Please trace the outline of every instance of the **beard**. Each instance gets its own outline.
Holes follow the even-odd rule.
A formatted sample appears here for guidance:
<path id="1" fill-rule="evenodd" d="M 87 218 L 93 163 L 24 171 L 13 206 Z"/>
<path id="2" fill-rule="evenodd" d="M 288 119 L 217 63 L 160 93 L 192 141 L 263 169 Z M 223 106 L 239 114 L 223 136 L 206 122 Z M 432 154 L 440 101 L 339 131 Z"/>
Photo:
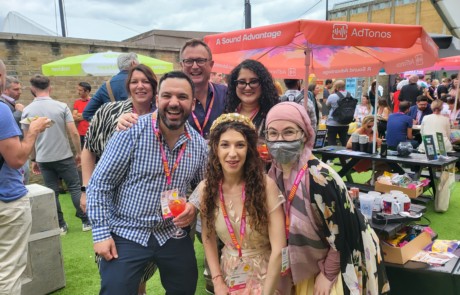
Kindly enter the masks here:
<path id="1" fill-rule="evenodd" d="M 185 110 L 179 107 L 173 107 L 175 108 L 159 109 L 158 112 L 160 119 L 167 128 L 171 130 L 177 130 L 183 127 L 185 123 L 188 119 L 190 112 L 186 112 Z M 176 120 L 169 120 L 167 117 L 166 112 L 169 112 L 167 111 L 176 112 L 180 112 L 180 117 Z"/>

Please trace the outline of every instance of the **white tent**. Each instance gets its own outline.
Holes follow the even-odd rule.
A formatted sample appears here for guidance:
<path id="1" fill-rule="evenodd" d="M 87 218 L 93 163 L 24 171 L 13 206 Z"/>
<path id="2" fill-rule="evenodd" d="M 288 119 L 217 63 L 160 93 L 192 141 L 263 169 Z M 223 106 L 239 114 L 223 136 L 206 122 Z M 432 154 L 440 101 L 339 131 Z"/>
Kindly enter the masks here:
<path id="1" fill-rule="evenodd" d="M 67 36 L 75 38 L 93 39 L 111 41 L 121 41 L 145 32 L 152 28 L 132 26 L 131 24 L 129 27 L 109 21 L 98 19 L 90 18 L 66 17 L 67 29 Z M 61 27 L 59 17 L 57 20 L 55 15 L 29 14 L 31 13 L 24 14 L 12 11 L 7 14 L 0 31 L 1 32 L 38 35 L 57 36 L 62 36 L 61 31 Z"/>

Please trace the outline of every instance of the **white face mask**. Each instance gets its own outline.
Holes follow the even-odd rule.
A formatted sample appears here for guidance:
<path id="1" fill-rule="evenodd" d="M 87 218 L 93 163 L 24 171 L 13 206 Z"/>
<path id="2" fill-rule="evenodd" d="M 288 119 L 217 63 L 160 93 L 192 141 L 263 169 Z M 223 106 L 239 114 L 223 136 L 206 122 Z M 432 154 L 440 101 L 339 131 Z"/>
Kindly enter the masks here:
<path id="1" fill-rule="evenodd" d="M 296 162 L 299 158 L 301 154 L 303 147 L 303 138 L 293 141 L 267 141 L 267 146 L 271 155 L 278 163 L 283 164 L 287 164 Z"/>

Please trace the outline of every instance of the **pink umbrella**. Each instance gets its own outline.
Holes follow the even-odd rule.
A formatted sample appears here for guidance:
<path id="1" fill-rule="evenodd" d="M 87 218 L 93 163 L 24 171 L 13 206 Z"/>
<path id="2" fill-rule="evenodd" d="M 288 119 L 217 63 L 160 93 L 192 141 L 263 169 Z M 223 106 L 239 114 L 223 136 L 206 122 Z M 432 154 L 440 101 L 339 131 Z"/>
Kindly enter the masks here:
<path id="1" fill-rule="evenodd" d="M 446 70 L 460 70 L 460 56 L 450 56 L 452 57 L 441 58 L 432 66 L 423 70 L 427 71 Z"/>

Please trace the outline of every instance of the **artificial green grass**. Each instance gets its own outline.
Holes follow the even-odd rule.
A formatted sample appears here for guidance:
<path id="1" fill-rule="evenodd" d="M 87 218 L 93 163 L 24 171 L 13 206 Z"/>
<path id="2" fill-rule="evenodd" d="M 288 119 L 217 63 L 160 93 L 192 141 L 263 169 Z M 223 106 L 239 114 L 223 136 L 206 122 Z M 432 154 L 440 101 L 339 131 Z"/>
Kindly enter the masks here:
<path id="1" fill-rule="evenodd" d="M 63 251 L 66 282 L 66 287 L 53 293 L 61 295 L 93 295 L 98 294 L 100 285 L 99 274 L 94 259 L 94 254 L 92 246 L 92 239 L 91 232 L 82 232 L 80 220 L 74 217 L 75 210 L 68 194 L 60 195 L 61 205 L 67 222 L 69 226 L 69 233 L 61 238 Z M 433 209 L 433 202 L 429 202 L 426 215 L 431 221 L 431 226 L 440 239 L 460 239 L 460 220 L 458 217 L 460 210 L 460 182 L 456 182 L 455 187 L 451 195 L 449 210 L 444 213 L 436 213 Z M 202 295 L 207 294 L 205 291 L 205 284 L 203 276 L 203 261 L 204 253 L 202 245 L 195 239 L 195 248 L 198 265 L 199 280 L 196 294 Z M 152 279 L 150 279 L 147 285 L 147 294 L 166 294 L 161 285 L 159 275 L 157 272 Z M 358 174 L 356 173 L 352 175 L 357 182 L 363 183 L 369 179 L 370 173 L 364 173 Z M 423 219 L 421 222 L 426 223 Z"/>
<path id="2" fill-rule="evenodd" d="M 81 220 L 75 217 L 75 211 L 69 194 L 60 194 L 60 200 L 65 219 L 68 224 L 69 228 L 67 235 L 61 237 L 64 260 L 64 265 L 66 281 L 66 287 L 51 294 L 59 295 L 95 295 L 99 293 L 100 285 L 100 279 L 95 260 L 91 232 L 82 232 Z M 199 276 L 196 294 L 207 294 L 205 291 L 205 282 L 203 276 L 203 263 L 204 251 L 201 243 L 195 238 L 195 248 L 198 266 L 198 272 Z M 147 282 L 147 294 L 153 295 L 166 294 L 161 284 L 160 280 L 159 271 Z"/>

